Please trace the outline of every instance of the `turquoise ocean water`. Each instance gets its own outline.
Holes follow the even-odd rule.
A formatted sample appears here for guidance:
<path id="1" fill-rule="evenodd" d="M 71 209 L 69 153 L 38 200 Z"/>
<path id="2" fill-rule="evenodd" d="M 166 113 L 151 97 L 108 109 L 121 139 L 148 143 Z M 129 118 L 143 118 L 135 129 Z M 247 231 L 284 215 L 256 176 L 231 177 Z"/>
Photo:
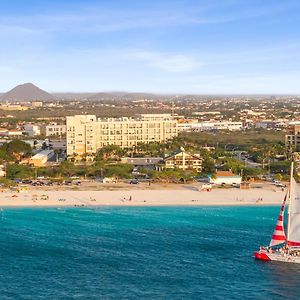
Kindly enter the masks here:
<path id="1" fill-rule="evenodd" d="M 6 209 L 0 213 L 0 299 L 205 299 L 300 299 L 300 265 L 261 262 L 253 260 L 252 253 L 261 244 L 268 244 L 280 207 L 168 207 L 134 208 L 116 207 L 90 209 L 86 208 Z"/>

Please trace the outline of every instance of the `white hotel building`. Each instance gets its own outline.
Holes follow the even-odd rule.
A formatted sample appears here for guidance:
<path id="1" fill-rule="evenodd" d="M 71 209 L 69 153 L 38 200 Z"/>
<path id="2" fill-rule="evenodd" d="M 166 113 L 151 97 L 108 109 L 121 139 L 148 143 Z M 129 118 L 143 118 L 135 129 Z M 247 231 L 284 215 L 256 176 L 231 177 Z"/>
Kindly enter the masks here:
<path id="1" fill-rule="evenodd" d="M 84 157 L 88 160 L 93 160 L 93 155 L 101 148 L 108 145 L 116 145 L 124 148 L 133 147 L 139 143 L 162 142 L 178 135 L 177 125 L 177 121 L 173 119 L 170 114 L 143 114 L 145 115 L 140 115 L 135 118 L 129 118 L 125 117 L 119 118 L 97 119 L 95 115 L 77 115 L 67 117 L 67 154 L 69 158 L 73 157 L 76 159 L 80 159 Z"/>

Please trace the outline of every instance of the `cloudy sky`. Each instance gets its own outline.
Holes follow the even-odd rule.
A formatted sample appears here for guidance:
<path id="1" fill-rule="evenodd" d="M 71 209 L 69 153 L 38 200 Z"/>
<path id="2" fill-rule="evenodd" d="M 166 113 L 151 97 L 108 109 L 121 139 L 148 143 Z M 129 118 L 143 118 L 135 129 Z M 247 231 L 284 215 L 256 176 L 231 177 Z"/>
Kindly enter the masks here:
<path id="1" fill-rule="evenodd" d="M 0 2 L 0 91 L 5 91 L 20 83 L 32 82 L 49 91 L 64 92 L 130 91 L 146 92 L 216 94 L 231 93 L 300 93 L 300 0 L 294 0 L 123 0 L 13 0 Z"/>

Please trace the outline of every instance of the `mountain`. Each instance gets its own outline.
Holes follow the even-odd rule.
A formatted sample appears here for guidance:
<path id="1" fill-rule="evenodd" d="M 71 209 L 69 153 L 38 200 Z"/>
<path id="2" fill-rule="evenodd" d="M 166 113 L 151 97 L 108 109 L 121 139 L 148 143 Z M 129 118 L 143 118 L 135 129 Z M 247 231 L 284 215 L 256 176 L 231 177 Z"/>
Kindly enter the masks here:
<path id="1" fill-rule="evenodd" d="M 55 99 L 55 97 L 31 83 L 26 83 L 17 86 L 11 90 L 6 93 L 2 94 L 0 97 L 1 100 L 8 101 L 12 101 L 21 100 L 25 101 L 40 100 L 44 101 L 47 100 L 51 100 Z"/>
<path id="2" fill-rule="evenodd" d="M 144 99 L 150 100 L 155 99 L 159 96 L 154 94 L 148 93 L 136 92 L 134 93 L 127 93 L 121 97 L 125 100 L 146 100 Z"/>
<path id="3" fill-rule="evenodd" d="M 93 100 L 91 101 L 98 100 L 134 100 L 151 99 L 155 99 L 159 96 L 158 95 L 147 93 L 136 93 L 116 92 L 99 92 L 101 93 L 97 93 L 89 97 L 88 100 Z"/>
<path id="4" fill-rule="evenodd" d="M 93 96 L 88 97 L 88 100 L 94 101 L 97 100 L 119 100 L 119 95 L 116 95 L 112 93 L 101 92 L 99 93 L 91 95 Z"/>

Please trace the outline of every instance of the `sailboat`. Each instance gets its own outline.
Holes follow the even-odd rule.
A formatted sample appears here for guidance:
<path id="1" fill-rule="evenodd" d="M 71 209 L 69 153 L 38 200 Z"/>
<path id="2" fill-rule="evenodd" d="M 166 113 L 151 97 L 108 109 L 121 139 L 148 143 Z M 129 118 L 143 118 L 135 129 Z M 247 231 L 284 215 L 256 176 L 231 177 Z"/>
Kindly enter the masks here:
<path id="1" fill-rule="evenodd" d="M 294 164 L 292 160 L 291 165 L 290 183 L 280 209 L 280 212 L 277 221 L 269 246 L 265 247 L 260 247 L 259 251 L 254 252 L 254 257 L 259 260 L 268 261 L 276 261 L 285 262 L 300 263 L 300 191 L 297 186 L 297 184 L 293 176 L 293 170 Z M 288 206 L 288 218 L 285 231 L 284 221 L 284 217 L 287 206 Z"/>

